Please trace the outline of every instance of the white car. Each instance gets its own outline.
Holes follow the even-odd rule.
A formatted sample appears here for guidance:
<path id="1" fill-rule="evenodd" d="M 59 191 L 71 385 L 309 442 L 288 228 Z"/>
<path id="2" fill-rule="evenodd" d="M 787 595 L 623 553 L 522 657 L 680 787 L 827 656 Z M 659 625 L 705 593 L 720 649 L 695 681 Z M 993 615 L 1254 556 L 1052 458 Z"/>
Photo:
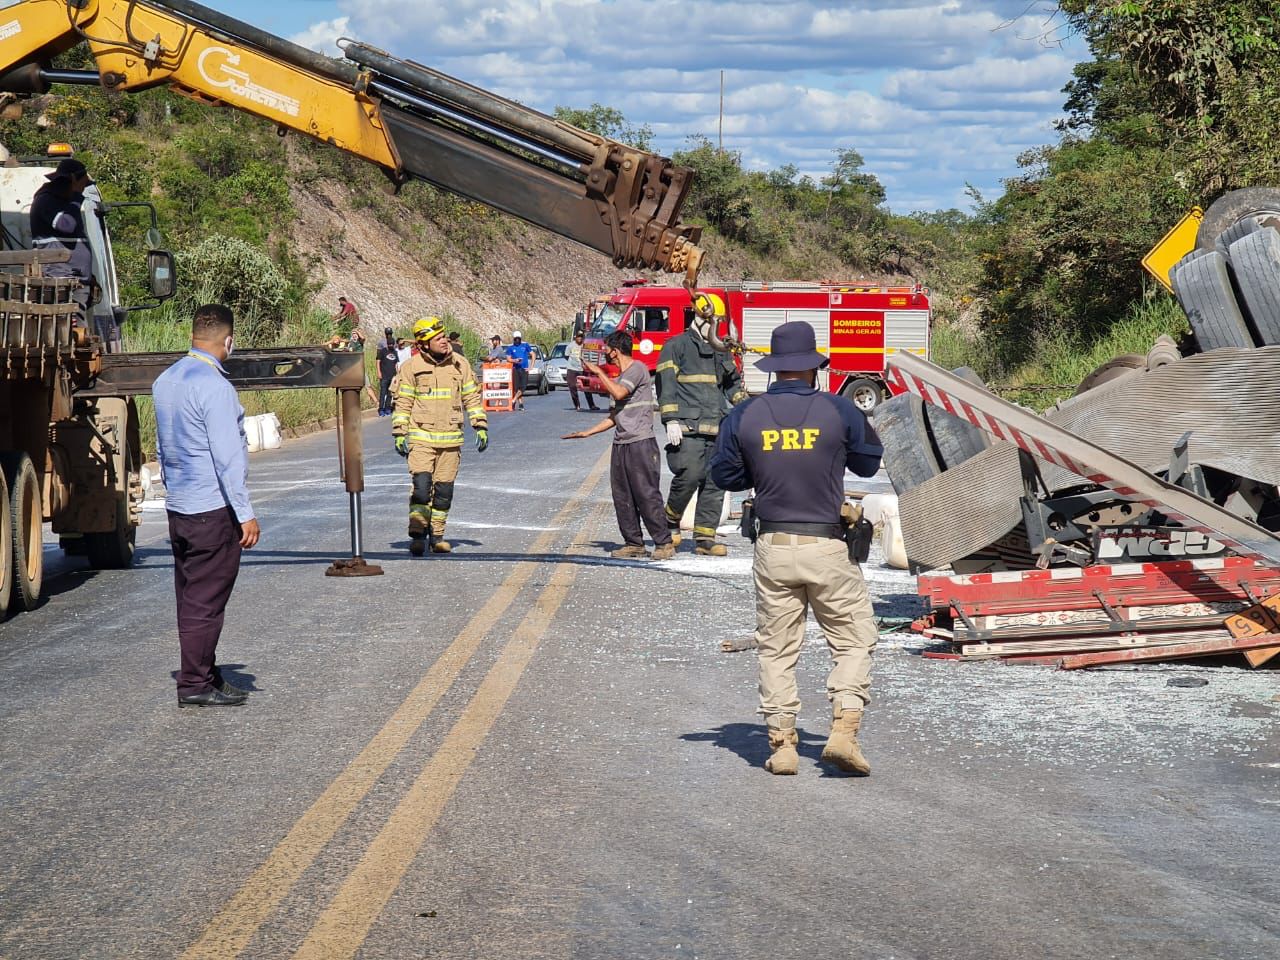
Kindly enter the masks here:
<path id="1" fill-rule="evenodd" d="M 554 345 L 549 356 L 544 365 L 546 381 L 549 389 L 553 390 L 557 387 L 567 387 L 568 353 L 569 341 L 563 341 Z"/>

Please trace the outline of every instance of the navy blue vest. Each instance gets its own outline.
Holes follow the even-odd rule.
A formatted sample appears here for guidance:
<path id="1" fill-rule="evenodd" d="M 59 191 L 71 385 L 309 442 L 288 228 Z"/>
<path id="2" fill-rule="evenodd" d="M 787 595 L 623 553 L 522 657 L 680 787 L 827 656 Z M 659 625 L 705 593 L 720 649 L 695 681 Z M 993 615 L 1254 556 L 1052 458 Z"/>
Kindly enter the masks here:
<path id="1" fill-rule="evenodd" d="M 781 390 L 776 387 L 746 404 L 734 429 L 743 461 L 755 487 L 755 513 L 761 521 L 831 524 L 839 524 L 846 466 L 865 477 L 877 471 L 882 450 L 873 431 L 867 427 L 865 416 L 847 400 L 827 393 L 788 385 Z"/>

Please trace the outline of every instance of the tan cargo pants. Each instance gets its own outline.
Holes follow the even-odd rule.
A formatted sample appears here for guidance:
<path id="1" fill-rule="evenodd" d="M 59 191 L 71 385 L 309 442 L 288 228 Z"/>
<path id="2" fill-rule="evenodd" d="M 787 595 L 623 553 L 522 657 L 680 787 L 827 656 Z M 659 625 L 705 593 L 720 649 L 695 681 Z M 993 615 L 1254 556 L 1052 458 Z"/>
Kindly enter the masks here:
<path id="1" fill-rule="evenodd" d="M 780 714 L 796 714 L 801 706 L 794 673 L 804 638 L 807 610 L 810 606 L 830 648 L 833 664 L 827 680 L 828 699 L 846 709 L 862 710 L 869 703 L 871 656 L 879 635 L 860 568 L 849 560 L 845 542 L 839 540 L 777 533 L 762 533 L 755 544 L 754 573 L 756 594 L 760 711 L 766 718 Z"/>

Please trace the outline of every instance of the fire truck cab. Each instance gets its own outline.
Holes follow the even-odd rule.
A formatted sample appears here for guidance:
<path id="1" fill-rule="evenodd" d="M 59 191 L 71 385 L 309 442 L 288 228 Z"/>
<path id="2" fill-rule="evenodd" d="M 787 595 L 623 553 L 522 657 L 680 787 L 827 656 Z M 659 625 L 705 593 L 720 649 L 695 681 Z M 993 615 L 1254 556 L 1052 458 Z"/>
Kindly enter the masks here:
<path id="1" fill-rule="evenodd" d="M 719 335 L 742 347 L 744 383 L 749 393 L 762 393 L 768 388 L 768 375 L 756 368 L 751 354 L 767 354 L 773 329 L 784 322 L 802 320 L 814 326 L 818 349 L 829 356 L 832 364 L 818 375 L 820 388 L 845 395 L 866 413 L 871 411 L 891 392 L 884 375 L 887 360 L 902 350 L 928 358 L 931 316 L 928 289 L 919 285 L 881 286 L 823 281 L 745 282 L 701 289 L 722 298 L 728 312 Z M 603 338 L 618 329 L 627 329 L 633 338 L 633 357 L 653 372 L 665 340 L 682 333 L 692 321 L 693 309 L 688 292 L 682 288 L 651 285 L 645 280 L 624 283 L 596 312 L 584 342 L 584 359 L 601 364 Z M 587 374 L 580 381 L 581 388 L 603 395 L 599 379 Z"/>

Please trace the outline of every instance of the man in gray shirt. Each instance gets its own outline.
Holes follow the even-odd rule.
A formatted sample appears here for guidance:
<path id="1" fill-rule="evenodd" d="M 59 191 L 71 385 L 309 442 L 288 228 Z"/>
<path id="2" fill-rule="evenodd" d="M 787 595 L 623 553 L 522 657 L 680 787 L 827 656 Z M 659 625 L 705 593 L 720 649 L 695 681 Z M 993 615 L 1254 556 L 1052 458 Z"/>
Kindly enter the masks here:
<path id="1" fill-rule="evenodd" d="M 632 338 L 627 330 L 619 330 L 609 335 L 604 342 L 605 362 L 620 368 L 618 379 L 611 379 L 600 366 L 583 360 L 583 368 L 597 377 L 614 402 L 606 419 L 589 429 L 568 434 L 562 439 L 582 439 L 614 428 L 615 432 L 611 456 L 611 487 L 619 528 L 626 544 L 611 555 L 619 559 L 647 559 L 651 556 L 645 548 L 641 520 L 655 543 L 653 559 L 665 560 L 674 557 L 674 546 L 666 520 L 660 486 L 660 457 L 653 426 L 653 389 L 648 370 L 632 358 Z"/>

